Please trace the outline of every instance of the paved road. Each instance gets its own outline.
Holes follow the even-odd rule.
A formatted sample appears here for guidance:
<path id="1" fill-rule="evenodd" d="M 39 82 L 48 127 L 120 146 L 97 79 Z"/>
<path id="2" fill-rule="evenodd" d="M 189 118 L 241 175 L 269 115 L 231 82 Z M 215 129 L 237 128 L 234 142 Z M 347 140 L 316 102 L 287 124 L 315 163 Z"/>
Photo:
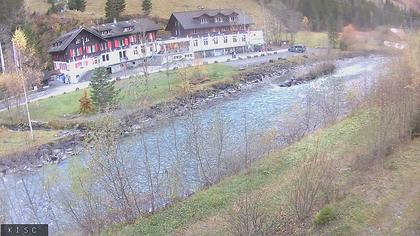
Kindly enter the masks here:
<path id="1" fill-rule="evenodd" d="M 303 55 L 301 54 L 291 53 L 286 50 L 288 49 L 284 49 L 282 50 L 278 50 L 276 54 L 272 52 L 265 53 L 265 56 L 262 56 L 254 57 L 256 55 L 251 55 L 252 57 L 247 59 L 231 61 L 229 62 L 225 62 L 225 64 L 235 67 L 240 68 L 248 67 L 249 66 L 256 65 L 268 62 L 270 60 L 278 60 L 278 58 L 287 58 L 298 55 Z M 318 53 L 322 51 L 319 49 L 308 49 L 308 51 L 304 54 L 309 55 L 307 54 Z"/>
<path id="2" fill-rule="evenodd" d="M 282 49 L 270 52 L 262 52 L 243 54 L 237 55 L 237 59 L 234 59 L 230 56 L 222 56 L 218 57 L 206 58 L 204 60 L 205 63 L 210 64 L 217 62 L 232 66 L 238 68 L 242 68 L 254 65 L 265 63 L 272 59 L 276 60 L 281 57 L 282 58 L 288 58 L 297 55 L 302 55 L 288 52 L 287 49 Z M 30 102 L 38 101 L 39 100 L 48 98 L 52 96 L 57 96 L 66 93 L 74 91 L 77 89 L 86 89 L 89 85 L 89 81 L 86 81 L 75 84 L 63 84 L 56 82 L 49 88 L 43 91 L 38 92 L 34 92 L 29 95 Z M 141 67 L 130 70 L 116 73 L 111 75 L 113 79 L 118 78 L 123 79 L 128 78 L 132 76 L 143 74 L 143 69 Z M 149 73 L 155 73 L 166 70 L 166 66 L 155 66 L 149 68 Z M 4 102 L 0 102 L 0 112 L 6 110 L 7 108 Z M 317 53 L 320 49 L 308 49 L 308 52 L 305 54 Z"/>

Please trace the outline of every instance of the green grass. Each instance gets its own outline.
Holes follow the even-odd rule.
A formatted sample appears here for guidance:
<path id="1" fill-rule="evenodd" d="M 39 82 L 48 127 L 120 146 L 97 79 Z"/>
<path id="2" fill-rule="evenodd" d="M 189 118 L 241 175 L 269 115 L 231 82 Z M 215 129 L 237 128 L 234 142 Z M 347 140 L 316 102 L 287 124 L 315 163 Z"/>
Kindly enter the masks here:
<path id="1" fill-rule="evenodd" d="M 251 0 L 232 1 L 218 0 L 207 1 L 197 0 L 153 0 L 152 16 L 157 16 L 164 19 L 169 19 L 171 13 L 176 11 L 195 10 L 200 6 L 216 9 L 223 8 L 240 8 L 250 12 L 256 22 L 263 23 L 263 16 L 261 8 L 256 0 Z M 65 15 L 86 20 L 104 18 L 105 14 L 104 8 L 106 0 L 87 0 L 86 10 L 83 12 L 70 11 Z M 47 12 L 50 5 L 46 4 L 47 0 L 25 0 L 29 11 L 35 11 L 43 13 Z M 142 0 L 126 0 L 126 5 L 125 14 L 134 14 L 138 15 L 141 14 L 141 4 Z"/>
<path id="2" fill-rule="evenodd" d="M 324 47 L 328 46 L 328 36 L 326 32 L 311 32 L 301 31 L 296 34 L 295 44 L 296 43 L 300 43 L 312 48 L 320 47 Z"/>
<path id="3" fill-rule="evenodd" d="M 319 144 L 321 149 L 334 150 L 333 155 L 338 157 L 351 150 L 353 145 L 361 142 L 356 137 L 363 125 L 364 114 L 359 114 L 346 120 L 323 131 L 308 137 L 294 145 L 287 148 L 276 155 L 263 159 L 254 164 L 248 173 L 242 172 L 235 176 L 224 179 L 222 182 L 196 194 L 188 199 L 153 215 L 139 220 L 132 224 L 118 227 L 112 232 L 118 232 L 122 235 L 168 235 L 189 227 L 200 221 L 222 214 L 243 194 L 249 194 L 264 189 L 263 200 L 265 205 L 274 205 L 279 206 L 281 201 L 285 199 L 285 193 L 284 188 L 277 187 L 288 181 L 288 177 L 293 169 L 306 155 L 307 151 Z M 219 231 L 222 226 L 218 224 L 216 227 Z M 277 182 L 282 179 L 282 183 Z"/>
<path id="4" fill-rule="evenodd" d="M 4 156 L 15 152 L 18 150 L 23 151 L 32 147 L 33 147 L 51 142 L 58 138 L 54 136 L 57 134 L 57 131 L 34 131 L 34 141 L 31 140 L 29 131 L 21 132 L 9 131 L 4 129 L 0 129 L 0 160 Z"/>
<path id="5" fill-rule="evenodd" d="M 171 90 L 169 90 L 168 81 L 166 72 L 162 72 L 151 74 L 148 80 L 148 89 L 146 89 L 145 83 L 143 77 L 134 77 L 116 82 L 116 87 L 121 88 L 121 106 L 127 108 L 135 108 L 139 106 L 140 102 L 147 100 L 147 105 L 152 105 L 164 101 L 168 101 L 174 98 L 177 94 L 181 81 L 174 70 L 169 73 L 169 82 Z M 84 92 L 81 90 L 33 102 L 29 106 L 31 113 L 32 119 L 45 122 L 59 120 L 67 120 L 79 113 L 79 100 Z M 238 73 L 237 69 L 221 64 L 213 64 L 211 65 L 202 66 L 203 70 L 207 71 L 209 81 L 203 84 L 199 84 L 192 88 L 196 90 L 203 89 L 212 84 L 218 82 L 231 80 L 234 75 Z M 0 122 L 8 124 L 10 121 L 9 112 L 5 111 L 0 113 Z M 13 110 L 11 115 L 16 117 L 16 110 Z M 23 117 L 22 113 L 19 117 Z"/>

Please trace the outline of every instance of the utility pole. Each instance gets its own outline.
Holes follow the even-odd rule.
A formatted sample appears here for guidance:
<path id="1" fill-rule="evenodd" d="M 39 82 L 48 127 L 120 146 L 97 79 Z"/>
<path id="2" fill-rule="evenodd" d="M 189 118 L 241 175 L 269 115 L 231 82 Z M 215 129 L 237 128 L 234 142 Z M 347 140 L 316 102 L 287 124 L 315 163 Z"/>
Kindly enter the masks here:
<path id="1" fill-rule="evenodd" d="M 14 59 L 15 59 L 16 71 L 18 75 L 19 79 L 21 79 L 24 93 L 25 101 L 25 105 L 27 113 L 28 122 L 30 130 L 31 138 L 31 140 L 34 140 L 34 136 L 33 131 L 31 118 L 29 109 L 27 92 L 26 89 L 26 85 L 25 80 L 23 77 L 23 72 L 20 59 L 20 54 L 19 50 L 16 49 L 15 44 L 16 43 L 12 42 L 13 47 Z"/>
<path id="2" fill-rule="evenodd" d="M 5 71 L 5 68 L 4 57 L 3 53 L 2 44 L 0 40 L 0 56 L 1 66 L 2 72 L 4 75 Z"/>

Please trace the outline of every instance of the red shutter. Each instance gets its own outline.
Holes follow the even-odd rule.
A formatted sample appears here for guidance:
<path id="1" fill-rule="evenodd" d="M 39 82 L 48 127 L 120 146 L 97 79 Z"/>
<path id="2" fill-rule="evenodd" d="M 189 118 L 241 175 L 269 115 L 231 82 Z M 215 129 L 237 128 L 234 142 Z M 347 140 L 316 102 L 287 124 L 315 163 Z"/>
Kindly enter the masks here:
<path id="1" fill-rule="evenodd" d="M 128 46 L 129 44 L 129 39 L 127 38 L 124 39 L 125 43 L 125 46 Z"/>
<path id="2" fill-rule="evenodd" d="M 80 55 L 83 55 L 83 48 L 81 47 L 80 46 L 79 51 Z"/>
<path id="3" fill-rule="evenodd" d="M 69 53 L 70 57 L 73 57 L 74 53 L 73 55 L 73 50 L 71 49 L 70 48 Z"/>
<path id="4" fill-rule="evenodd" d="M 99 51 L 99 45 L 97 44 L 95 45 L 96 51 Z"/>
<path id="5" fill-rule="evenodd" d="M 115 40 L 114 43 L 115 48 L 118 48 L 119 46 L 119 41 L 117 40 Z"/>
<path id="6" fill-rule="evenodd" d="M 112 49 L 112 42 L 110 41 L 108 41 L 108 49 Z"/>

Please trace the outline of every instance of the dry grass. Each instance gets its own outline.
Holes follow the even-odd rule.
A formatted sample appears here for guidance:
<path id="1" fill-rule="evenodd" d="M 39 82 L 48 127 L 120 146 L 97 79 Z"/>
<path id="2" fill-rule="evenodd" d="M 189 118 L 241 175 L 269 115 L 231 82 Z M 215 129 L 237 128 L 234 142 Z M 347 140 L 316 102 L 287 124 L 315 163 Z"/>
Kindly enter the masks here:
<path id="1" fill-rule="evenodd" d="M 152 15 L 157 16 L 164 19 L 168 19 L 171 13 L 172 12 L 190 10 L 194 10 L 202 6 L 215 9 L 222 8 L 240 8 L 249 12 L 256 22 L 262 22 L 263 16 L 262 11 L 257 1 L 253 0 L 230 1 L 222 0 L 214 0 L 210 1 L 200 0 L 154 0 L 153 3 Z M 76 17 L 80 19 L 88 20 L 102 18 L 105 16 L 104 8 L 106 0 L 87 0 L 86 12 L 77 12 L 71 11 L 65 14 L 69 16 Z M 46 0 L 26 0 L 27 8 L 31 11 L 35 11 L 45 13 L 49 7 Z M 126 0 L 127 4 L 125 14 L 141 14 L 141 0 Z"/>
<path id="2" fill-rule="evenodd" d="M 58 138 L 54 136 L 57 134 L 57 131 L 35 131 L 34 135 L 35 139 L 34 141 L 30 141 L 30 135 L 28 131 L 24 132 L 19 132 L 11 131 L 4 129 L 0 129 L 0 157 L 17 152 L 26 150 L 36 146 L 48 143 L 53 141 Z"/>

